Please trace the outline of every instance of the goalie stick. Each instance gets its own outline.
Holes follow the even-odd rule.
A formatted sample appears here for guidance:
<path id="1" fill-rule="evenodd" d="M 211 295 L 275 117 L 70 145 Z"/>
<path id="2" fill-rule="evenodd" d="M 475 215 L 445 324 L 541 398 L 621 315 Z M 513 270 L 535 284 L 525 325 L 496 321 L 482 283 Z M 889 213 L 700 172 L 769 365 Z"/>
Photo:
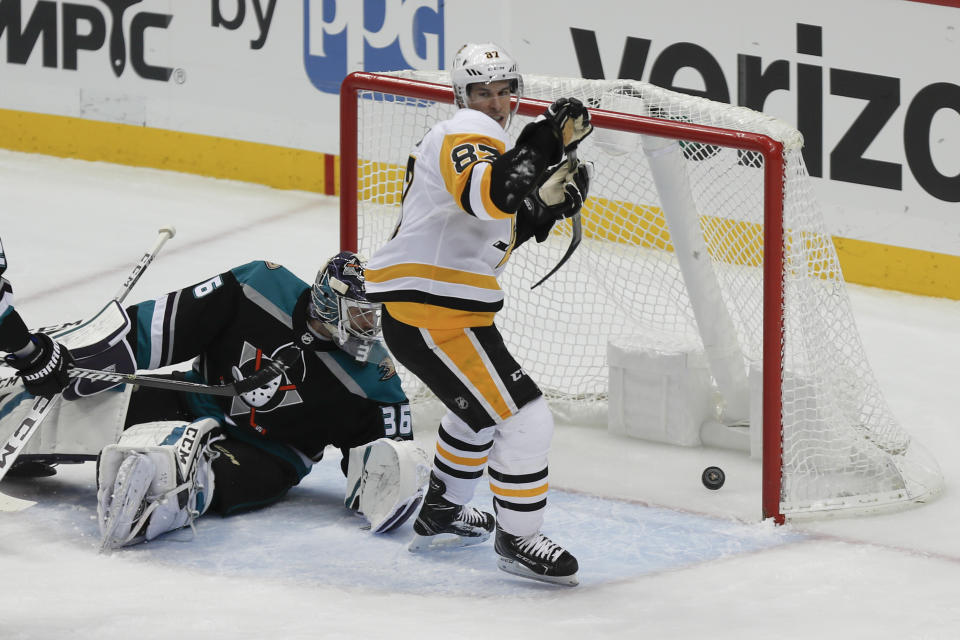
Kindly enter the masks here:
<path id="1" fill-rule="evenodd" d="M 60 393 L 49 398 L 36 397 L 29 413 L 20 423 L 8 440 L 0 449 L 0 482 L 5 476 L 29 441 L 36 432 L 44 419 L 60 400 Z M 113 299 L 118 303 L 122 302 L 167 241 L 175 235 L 176 231 L 172 224 L 158 229 L 160 236 L 150 251 L 146 252 L 135 266 Z M 4 510 L 14 501 L 0 492 L 0 510 Z"/>
<path id="2" fill-rule="evenodd" d="M 123 302 L 133 287 L 139 280 L 143 273 L 159 252 L 165 242 L 175 236 L 176 230 L 174 226 L 170 225 L 158 229 L 158 233 L 162 234 L 153 248 L 142 256 L 129 275 L 119 290 L 111 300 L 119 304 Z M 33 333 L 43 333 L 55 338 L 61 335 L 81 329 L 91 321 L 76 320 L 58 324 L 41 327 L 33 331 Z M 6 395 L 8 389 L 15 388 L 17 384 L 17 377 L 12 377 L 0 380 L 0 396 Z M 6 366 L 4 362 L 0 361 L 0 365 Z"/>
<path id="3" fill-rule="evenodd" d="M 579 210 L 571 217 L 572 230 L 572 234 L 570 243 L 565 253 L 551 271 L 530 288 L 532 290 L 538 287 L 560 269 L 576 250 L 582 239 L 582 229 L 581 214 Z M 568 153 L 568 161 L 571 168 L 575 168 L 577 161 L 576 149 L 571 149 Z"/>
<path id="4" fill-rule="evenodd" d="M 188 381 L 131 374 L 126 374 L 83 368 L 69 368 L 69 377 L 108 382 L 114 382 L 139 385 L 145 387 L 220 396 L 237 396 L 254 390 L 268 383 L 281 375 L 290 367 L 294 360 L 301 352 L 299 348 L 291 346 L 278 353 L 275 359 L 250 376 L 236 382 L 213 385 Z"/>
<path id="5" fill-rule="evenodd" d="M 289 366 L 287 362 L 288 354 L 281 352 L 276 359 L 249 377 L 233 383 L 213 385 L 182 380 L 112 372 L 103 370 L 72 367 L 67 371 L 72 379 L 84 379 L 92 381 L 139 385 L 145 387 L 220 396 L 232 396 L 241 395 L 264 385 L 284 373 Z M 22 383 L 17 376 L 2 380 L 0 387 L 10 393 L 22 390 Z M 299 355 L 299 349 L 293 347 L 295 355 Z"/>

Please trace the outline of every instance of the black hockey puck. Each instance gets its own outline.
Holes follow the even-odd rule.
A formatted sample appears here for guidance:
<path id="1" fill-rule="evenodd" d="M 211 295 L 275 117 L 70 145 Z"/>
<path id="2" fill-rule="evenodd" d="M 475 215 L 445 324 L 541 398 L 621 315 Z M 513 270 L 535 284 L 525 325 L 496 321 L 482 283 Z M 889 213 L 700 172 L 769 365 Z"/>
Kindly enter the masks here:
<path id="1" fill-rule="evenodd" d="M 725 481 L 725 474 L 721 468 L 715 466 L 711 466 L 704 469 L 701 478 L 703 485 L 710 490 L 717 490 L 721 488 Z"/>

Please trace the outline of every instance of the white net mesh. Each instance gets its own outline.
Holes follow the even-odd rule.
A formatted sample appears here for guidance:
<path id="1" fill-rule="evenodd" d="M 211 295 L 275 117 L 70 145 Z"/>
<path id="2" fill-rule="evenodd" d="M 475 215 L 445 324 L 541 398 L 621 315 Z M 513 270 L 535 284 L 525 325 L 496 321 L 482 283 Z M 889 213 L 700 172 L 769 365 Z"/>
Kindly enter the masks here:
<path id="1" fill-rule="evenodd" d="M 614 338 L 657 348 L 704 348 L 704 334 L 728 323 L 736 347 L 719 358 L 735 362 L 735 377 L 761 367 L 763 324 L 763 159 L 760 154 L 681 140 L 672 191 L 680 190 L 689 210 L 685 223 L 670 217 L 657 186 L 650 149 L 665 142 L 637 134 L 598 129 L 580 145 L 579 158 L 595 162 L 595 175 L 583 214 L 583 242 L 568 263 L 535 291 L 529 288 L 554 267 L 570 244 L 570 223 L 558 224 L 548 240 L 539 245 L 532 241 L 513 254 L 501 281 L 507 300 L 496 321 L 514 355 L 545 392 L 555 410 L 579 422 L 605 417 L 607 386 L 606 344 Z M 783 461 L 781 511 L 789 515 L 838 509 L 875 509 L 928 499 L 942 487 L 942 477 L 934 460 L 903 430 L 887 406 L 865 357 L 831 238 L 827 234 L 802 161 L 800 133 L 784 123 L 754 111 L 671 92 L 641 82 L 552 78 L 524 75 L 525 96 L 549 101 L 571 95 L 595 108 L 765 134 L 785 146 L 784 241 Z M 370 255 L 385 242 L 396 222 L 406 159 L 412 147 L 432 124 L 453 115 L 454 105 L 361 91 L 358 101 L 358 249 Z M 690 273 L 684 274 L 676 252 L 682 226 L 691 239 L 694 268 L 712 285 L 692 295 L 695 300 L 717 296 L 699 309 L 691 302 Z M 438 84 L 449 84 L 445 73 L 392 74 Z M 409 373 L 405 383 L 412 398 L 424 397 L 423 389 Z M 509 128 L 514 137 L 529 119 L 517 116 Z"/>

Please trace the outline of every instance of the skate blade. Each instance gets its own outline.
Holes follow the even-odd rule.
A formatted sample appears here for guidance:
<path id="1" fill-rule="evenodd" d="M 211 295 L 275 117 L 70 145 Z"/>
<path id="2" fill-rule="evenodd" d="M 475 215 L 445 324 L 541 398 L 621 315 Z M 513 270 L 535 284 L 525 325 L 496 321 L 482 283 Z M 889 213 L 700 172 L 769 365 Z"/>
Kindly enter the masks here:
<path id="1" fill-rule="evenodd" d="M 504 557 L 498 557 L 498 568 L 508 573 L 521 577 L 552 584 L 556 584 L 564 586 L 574 586 L 578 585 L 578 575 L 575 573 L 568 576 L 550 576 L 538 574 L 532 571 L 521 563 Z"/>
<path id="2" fill-rule="evenodd" d="M 416 533 L 408 548 L 409 552 L 417 552 L 446 550 L 459 548 L 481 544 L 490 538 L 490 532 L 486 532 L 478 536 L 461 536 L 450 533 L 445 533 L 429 536 L 423 536 Z"/>

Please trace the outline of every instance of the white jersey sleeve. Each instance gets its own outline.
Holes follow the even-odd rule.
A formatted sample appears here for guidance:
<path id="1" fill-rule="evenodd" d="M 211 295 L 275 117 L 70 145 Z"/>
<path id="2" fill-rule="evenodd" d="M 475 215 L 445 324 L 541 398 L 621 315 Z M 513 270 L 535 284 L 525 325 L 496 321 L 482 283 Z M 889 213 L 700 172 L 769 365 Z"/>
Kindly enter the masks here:
<path id="1" fill-rule="evenodd" d="M 515 243 L 515 212 L 501 210 L 490 195 L 494 189 L 492 162 L 506 151 L 510 143 L 506 133 L 495 121 L 478 111 L 462 108 L 454 117 L 433 127 L 412 152 L 400 220 L 393 237 L 373 255 L 366 269 L 366 286 L 369 299 L 384 302 L 416 302 L 454 309 L 492 314 L 501 308 L 504 297 L 497 280 L 509 257 Z"/>

